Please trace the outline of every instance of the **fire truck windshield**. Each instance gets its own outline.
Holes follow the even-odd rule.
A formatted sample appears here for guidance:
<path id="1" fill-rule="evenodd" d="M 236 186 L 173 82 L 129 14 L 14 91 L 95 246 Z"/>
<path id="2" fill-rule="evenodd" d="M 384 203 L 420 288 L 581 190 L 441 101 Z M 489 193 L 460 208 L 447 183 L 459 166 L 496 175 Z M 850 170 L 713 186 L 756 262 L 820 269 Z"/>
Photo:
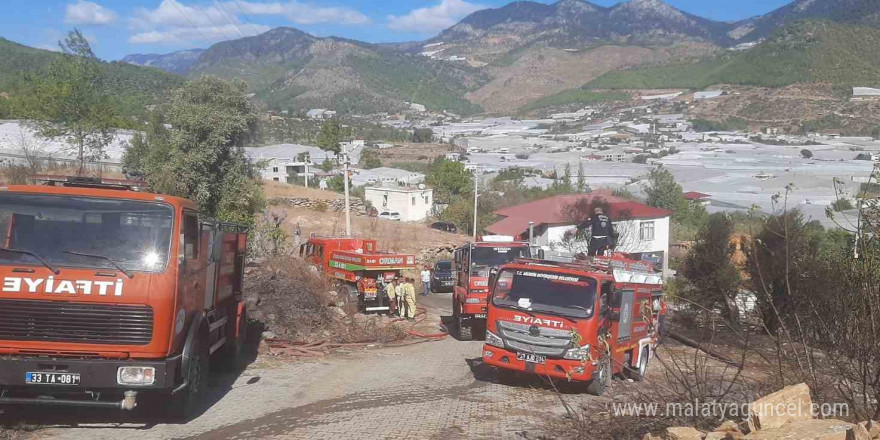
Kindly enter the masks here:
<path id="1" fill-rule="evenodd" d="M 555 314 L 575 318 L 591 318 L 594 312 L 597 288 L 597 282 L 594 278 L 572 275 L 524 270 L 506 270 L 499 273 L 493 292 L 493 305 L 505 308 L 517 309 L 532 312 Z"/>
<path id="2" fill-rule="evenodd" d="M 17 264 L 40 265 L 47 263 L 56 267 L 81 267 L 115 269 L 122 268 L 132 271 L 158 272 L 165 269 L 170 249 L 173 215 L 172 206 L 164 204 L 114 199 L 64 196 L 0 193 L 0 229 L 4 247 L 13 251 L 0 251 L 0 264 Z"/>
<path id="3" fill-rule="evenodd" d="M 529 258 L 530 254 L 529 247 L 525 246 L 507 247 L 482 247 L 474 246 L 471 251 L 471 263 L 472 275 L 477 276 L 488 276 L 489 268 L 496 267 L 513 261 L 518 258 Z"/>

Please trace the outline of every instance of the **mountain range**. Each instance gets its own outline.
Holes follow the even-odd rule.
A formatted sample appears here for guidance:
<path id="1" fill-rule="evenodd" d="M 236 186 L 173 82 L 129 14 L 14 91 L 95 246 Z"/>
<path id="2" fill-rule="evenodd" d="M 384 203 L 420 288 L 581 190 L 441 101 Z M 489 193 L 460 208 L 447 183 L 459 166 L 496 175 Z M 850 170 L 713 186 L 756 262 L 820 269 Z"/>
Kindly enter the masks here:
<path id="1" fill-rule="evenodd" d="M 297 111 L 326 107 L 344 113 L 364 114 L 404 109 L 409 102 L 424 104 L 429 110 L 443 110 L 465 115 L 483 112 L 507 114 L 545 102 L 572 102 L 572 96 L 592 96 L 580 91 L 566 97 L 557 96 L 589 84 L 588 88 L 634 88 L 668 84 L 698 89 L 718 80 L 741 80 L 737 84 L 784 85 L 786 81 L 807 81 L 834 78 L 846 83 L 875 78 L 857 50 L 865 44 L 846 46 L 847 39 L 873 39 L 880 24 L 880 0 L 797 0 L 768 14 L 732 22 L 713 21 L 677 9 L 660 0 L 629 0 L 607 8 L 582 0 L 563 0 L 549 4 L 521 0 L 498 8 L 476 11 L 429 40 L 411 43 L 375 44 L 334 37 L 317 37 L 293 28 L 281 27 L 256 36 L 220 42 L 206 49 L 195 49 L 166 54 L 137 54 L 124 57 L 124 63 L 153 67 L 181 76 L 209 74 L 245 80 L 254 94 L 272 109 Z M 810 69 L 808 73 L 779 75 L 772 67 L 779 56 L 792 68 Z M 817 28 L 797 25 L 802 20 L 822 20 L 835 23 L 834 32 L 816 32 Z M 655 73 L 669 76 L 687 72 L 675 81 L 659 81 Z M 828 55 L 798 64 L 798 57 L 819 53 Z M 812 40 L 833 39 L 831 43 L 813 45 L 823 50 L 805 48 Z M 866 65 L 851 72 L 845 65 Z M 699 72 L 706 65 L 715 70 Z"/>

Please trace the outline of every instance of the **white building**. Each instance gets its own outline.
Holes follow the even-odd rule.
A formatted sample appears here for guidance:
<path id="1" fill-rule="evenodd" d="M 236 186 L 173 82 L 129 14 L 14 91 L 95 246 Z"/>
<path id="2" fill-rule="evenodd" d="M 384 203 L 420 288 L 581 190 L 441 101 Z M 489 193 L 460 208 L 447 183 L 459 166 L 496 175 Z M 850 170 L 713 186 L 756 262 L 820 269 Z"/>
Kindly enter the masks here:
<path id="1" fill-rule="evenodd" d="M 370 202 L 375 209 L 380 213 L 386 211 L 399 213 L 401 217 L 401 221 L 412 222 L 421 221 L 427 218 L 433 210 L 433 189 L 381 187 L 365 187 L 365 200 Z"/>
<path id="2" fill-rule="evenodd" d="M 500 235 L 510 235 L 527 240 L 529 232 L 529 223 L 533 222 L 535 244 L 549 251 L 587 252 L 588 242 L 567 238 L 567 234 L 576 229 L 578 222 L 586 219 L 591 213 L 582 211 L 591 211 L 595 203 L 606 203 L 609 215 L 619 236 L 615 251 L 628 254 L 631 258 L 652 262 L 657 267 L 667 271 L 670 234 L 671 212 L 615 197 L 607 190 L 600 190 L 587 194 L 556 196 L 502 209 L 493 213 L 504 218 L 485 229 L 488 233 Z"/>
<path id="3" fill-rule="evenodd" d="M 853 87 L 853 100 L 880 100 L 880 89 L 875 88 L 863 87 Z"/>
<path id="4" fill-rule="evenodd" d="M 252 162 L 262 165 L 259 170 L 264 180 L 304 184 L 306 175 L 310 180 L 309 184 L 312 185 L 312 178 L 316 169 L 327 160 L 336 164 L 337 158 L 333 152 L 326 151 L 317 147 L 294 144 L 279 144 L 274 146 L 246 148 L 245 153 Z M 353 147 L 348 153 L 353 164 L 359 162 L 363 147 Z"/>
<path id="5" fill-rule="evenodd" d="M 337 112 L 325 109 L 313 109 L 306 113 L 307 117 L 311 119 L 329 119 L 335 116 Z"/>

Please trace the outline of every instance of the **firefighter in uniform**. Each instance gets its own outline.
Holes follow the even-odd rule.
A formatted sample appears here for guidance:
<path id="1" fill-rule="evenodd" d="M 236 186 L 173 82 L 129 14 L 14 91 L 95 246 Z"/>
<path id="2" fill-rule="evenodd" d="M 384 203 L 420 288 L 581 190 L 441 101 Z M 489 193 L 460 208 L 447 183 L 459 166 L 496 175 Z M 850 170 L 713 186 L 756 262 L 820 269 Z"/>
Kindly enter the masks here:
<path id="1" fill-rule="evenodd" d="M 397 303 L 396 296 L 397 283 L 398 283 L 396 278 L 395 278 L 385 285 L 385 293 L 388 298 L 389 304 L 389 315 L 397 314 Z"/>
<path id="2" fill-rule="evenodd" d="M 404 299 L 406 306 L 406 313 L 405 317 L 409 320 L 414 319 L 415 315 L 416 307 L 416 291 L 414 285 L 414 279 L 410 278 L 407 278 L 403 288 L 404 295 Z"/>
<path id="3" fill-rule="evenodd" d="M 586 221 L 580 224 L 577 228 L 579 233 L 589 227 L 591 230 L 591 237 L 589 243 L 589 256 L 604 255 L 605 251 L 613 249 L 614 245 L 615 236 L 614 228 L 611 220 L 603 211 L 601 207 L 594 208 L 594 215 Z"/>

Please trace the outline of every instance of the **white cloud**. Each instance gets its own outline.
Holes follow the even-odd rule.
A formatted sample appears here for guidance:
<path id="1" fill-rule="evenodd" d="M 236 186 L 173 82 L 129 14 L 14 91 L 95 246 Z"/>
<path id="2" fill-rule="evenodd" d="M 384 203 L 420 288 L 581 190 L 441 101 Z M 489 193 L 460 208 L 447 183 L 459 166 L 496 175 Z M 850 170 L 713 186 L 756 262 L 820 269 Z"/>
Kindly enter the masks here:
<path id="1" fill-rule="evenodd" d="M 266 3 L 235 0 L 228 3 L 229 7 L 249 15 L 280 15 L 285 17 L 295 24 L 303 24 L 332 23 L 347 25 L 367 24 L 371 22 L 370 18 L 358 11 L 351 8 L 319 6 L 294 0 L 286 2 L 274 2 Z"/>
<path id="2" fill-rule="evenodd" d="M 245 23 L 227 6 L 217 3 L 212 6 L 198 7 L 185 5 L 175 0 L 163 0 L 156 9 L 138 8 L 130 20 L 130 25 L 136 32 L 128 38 L 128 42 L 136 44 L 167 44 L 201 42 L 209 43 L 259 34 L 270 30 L 269 26 Z"/>
<path id="3" fill-rule="evenodd" d="M 128 42 L 136 44 L 162 44 L 189 43 L 196 41 L 209 43 L 259 34 L 271 30 L 269 26 L 251 23 L 250 16 L 273 15 L 282 16 L 297 24 L 335 23 L 344 24 L 364 24 L 370 22 L 370 18 L 355 10 L 347 8 L 318 6 L 297 1 L 277 2 L 251 2 L 240 0 L 234 0 L 202 6 L 188 6 L 177 0 L 163 0 L 155 9 L 137 8 L 129 22 L 135 33 L 129 37 Z"/>
<path id="4" fill-rule="evenodd" d="M 202 42 L 214 42 L 246 36 L 261 34 L 271 29 L 269 26 L 245 24 L 228 24 L 216 26 L 178 27 L 166 29 L 145 31 L 134 34 L 128 39 L 128 43 L 139 44 L 166 44 L 185 43 L 197 41 Z"/>
<path id="5" fill-rule="evenodd" d="M 389 29 L 427 34 L 435 33 L 457 24 L 459 20 L 472 13 L 485 8 L 485 6 L 460 0 L 443 0 L 436 6 L 416 9 L 403 16 L 388 15 Z"/>
<path id="6" fill-rule="evenodd" d="M 114 22 L 118 16 L 115 12 L 96 3 L 83 0 L 79 0 L 74 4 L 68 4 L 65 13 L 65 23 L 84 25 L 106 25 Z"/>

